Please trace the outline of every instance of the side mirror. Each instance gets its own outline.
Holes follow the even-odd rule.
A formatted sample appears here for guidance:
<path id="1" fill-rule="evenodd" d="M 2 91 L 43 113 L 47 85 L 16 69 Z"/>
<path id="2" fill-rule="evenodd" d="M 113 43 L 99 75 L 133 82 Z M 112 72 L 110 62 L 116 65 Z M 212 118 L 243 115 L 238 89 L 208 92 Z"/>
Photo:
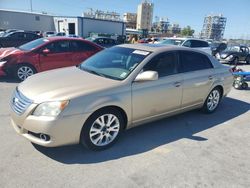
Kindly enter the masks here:
<path id="1" fill-rule="evenodd" d="M 155 71 L 146 71 L 144 72 L 143 72 L 137 75 L 136 79 L 135 77 L 135 82 L 151 81 L 159 80 L 158 79 L 158 73 Z"/>
<path id="2" fill-rule="evenodd" d="M 42 50 L 43 55 L 44 54 L 46 54 L 50 53 L 50 50 L 49 49 L 46 49 Z"/>

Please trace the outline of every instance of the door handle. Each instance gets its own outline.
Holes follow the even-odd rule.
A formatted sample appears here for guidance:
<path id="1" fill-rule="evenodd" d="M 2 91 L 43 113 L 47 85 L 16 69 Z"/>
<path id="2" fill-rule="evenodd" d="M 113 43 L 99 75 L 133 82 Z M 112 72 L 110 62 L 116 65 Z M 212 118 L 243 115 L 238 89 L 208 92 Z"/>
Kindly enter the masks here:
<path id="1" fill-rule="evenodd" d="M 181 82 L 177 82 L 179 81 L 173 83 L 175 84 L 172 84 L 176 87 L 180 87 L 181 86 Z"/>
<path id="2" fill-rule="evenodd" d="M 213 80 L 213 76 L 209 75 L 211 76 L 208 76 L 209 81 L 210 80 Z"/>

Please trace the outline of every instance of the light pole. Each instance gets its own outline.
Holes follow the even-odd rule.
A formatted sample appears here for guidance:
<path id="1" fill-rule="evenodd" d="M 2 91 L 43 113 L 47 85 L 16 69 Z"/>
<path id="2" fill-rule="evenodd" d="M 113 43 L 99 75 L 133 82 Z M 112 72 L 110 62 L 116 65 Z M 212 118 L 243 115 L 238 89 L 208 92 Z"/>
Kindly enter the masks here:
<path id="1" fill-rule="evenodd" d="M 33 0 L 30 0 L 30 8 L 31 12 L 33 12 L 32 1 Z"/>

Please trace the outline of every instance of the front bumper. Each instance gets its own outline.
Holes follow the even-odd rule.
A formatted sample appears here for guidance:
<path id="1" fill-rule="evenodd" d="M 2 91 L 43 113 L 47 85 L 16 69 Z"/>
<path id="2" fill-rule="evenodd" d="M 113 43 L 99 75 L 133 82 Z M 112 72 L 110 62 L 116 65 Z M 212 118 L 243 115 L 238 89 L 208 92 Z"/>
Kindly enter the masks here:
<path id="1" fill-rule="evenodd" d="M 11 122 L 16 132 L 32 142 L 39 145 L 48 147 L 52 147 L 66 145 L 75 144 L 79 143 L 82 127 L 84 123 L 90 114 L 83 114 L 67 116 L 59 116 L 58 118 L 48 117 L 39 117 L 31 115 L 32 114 L 25 113 L 19 116 L 13 111 L 11 111 Z M 37 135 L 44 134 L 49 135 L 50 139 L 46 141 L 42 139 Z M 31 109 L 29 108 L 28 112 Z"/>

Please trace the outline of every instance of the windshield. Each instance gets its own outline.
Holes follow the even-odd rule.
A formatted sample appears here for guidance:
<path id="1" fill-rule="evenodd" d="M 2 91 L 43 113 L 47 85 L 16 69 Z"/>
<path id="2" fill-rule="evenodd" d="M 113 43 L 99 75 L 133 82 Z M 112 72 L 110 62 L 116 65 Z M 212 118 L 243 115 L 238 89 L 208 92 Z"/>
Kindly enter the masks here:
<path id="1" fill-rule="evenodd" d="M 162 44 L 177 45 L 181 45 L 184 41 L 185 40 L 175 39 L 165 39 L 167 40 L 163 40 L 158 43 Z"/>
<path id="2" fill-rule="evenodd" d="M 40 39 L 35 40 L 27 43 L 18 47 L 20 49 L 26 51 L 30 51 L 38 47 L 38 46 L 42 46 L 40 45 L 44 44 L 50 40 L 44 38 L 40 38 Z"/>
<path id="3" fill-rule="evenodd" d="M 145 51 L 132 49 L 128 48 L 118 47 L 114 47 L 112 48 L 106 49 L 98 53 L 85 61 L 80 65 L 80 69 L 97 75 L 117 80 L 123 80 L 128 77 L 129 74 L 135 69 L 137 65 L 143 61 L 150 53 L 151 52 Z"/>

